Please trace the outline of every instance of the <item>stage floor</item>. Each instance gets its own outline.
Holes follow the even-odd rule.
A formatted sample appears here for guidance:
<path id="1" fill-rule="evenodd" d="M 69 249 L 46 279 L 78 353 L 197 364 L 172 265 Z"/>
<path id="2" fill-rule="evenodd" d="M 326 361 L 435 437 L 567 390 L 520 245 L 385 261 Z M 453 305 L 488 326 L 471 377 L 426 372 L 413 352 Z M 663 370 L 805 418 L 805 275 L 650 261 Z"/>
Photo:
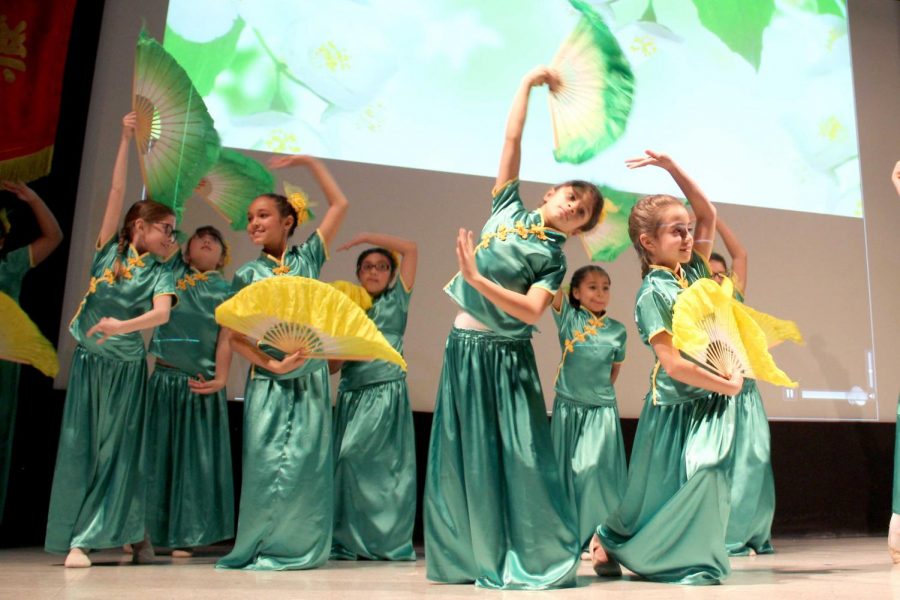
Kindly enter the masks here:
<path id="1" fill-rule="evenodd" d="M 426 595 L 438 598 L 488 597 L 547 598 L 683 598 L 752 598 L 799 600 L 825 598 L 861 598 L 870 599 L 900 597 L 900 566 L 892 568 L 884 537 L 775 540 L 776 555 L 732 559 L 733 573 L 722 586 L 692 587 L 646 583 L 627 578 L 602 580 L 594 576 L 587 561 L 579 569 L 578 588 L 533 593 L 496 592 L 468 586 L 430 584 L 425 577 L 425 563 L 330 562 L 323 568 L 310 571 L 272 572 L 215 571 L 212 564 L 227 548 L 215 547 L 190 559 L 176 559 L 160 554 L 153 565 L 128 566 L 124 555 L 109 550 L 91 554 L 94 565 L 91 569 L 64 569 L 61 556 L 49 555 L 36 548 L 0 550 L 0 598 L 128 598 L 204 598 L 217 599 L 263 597 L 269 599 L 298 597 L 367 600 L 410 598 Z"/>

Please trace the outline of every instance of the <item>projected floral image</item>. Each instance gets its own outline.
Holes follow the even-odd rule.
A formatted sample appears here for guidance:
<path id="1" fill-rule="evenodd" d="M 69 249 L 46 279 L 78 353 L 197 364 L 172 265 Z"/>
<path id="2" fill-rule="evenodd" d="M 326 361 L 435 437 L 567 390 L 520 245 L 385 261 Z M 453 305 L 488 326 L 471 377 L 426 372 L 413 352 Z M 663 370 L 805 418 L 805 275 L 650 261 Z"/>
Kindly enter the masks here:
<path id="1" fill-rule="evenodd" d="M 225 146 L 279 152 L 306 152 L 337 159 L 492 176 L 510 96 L 522 75 L 534 65 L 549 63 L 582 14 L 564 0 L 453 1 L 367 0 L 300 1 L 296 0 L 170 0 L 164 44 L 188 72 L 206 102 Z M 547 183 L 573 177 L 589 178 L 617 190 L 641 192 L 637 185 L 663 190 L 668 182 L 640 182 L 622 166 L 624 159 L 650 147 L 662 147 L 685 162 L 717 201 L 847 216 L 862 217 L 857 144 L 846 11 L 843 0 L 612 0 L 588 2 L 611 30 L 634 73 L 634 98 L 624 135 L 597 156 L 579 166 L 555 162 L 550 117 L 545 103 L 533 100 L 523 148 L 523 176 Z"/>

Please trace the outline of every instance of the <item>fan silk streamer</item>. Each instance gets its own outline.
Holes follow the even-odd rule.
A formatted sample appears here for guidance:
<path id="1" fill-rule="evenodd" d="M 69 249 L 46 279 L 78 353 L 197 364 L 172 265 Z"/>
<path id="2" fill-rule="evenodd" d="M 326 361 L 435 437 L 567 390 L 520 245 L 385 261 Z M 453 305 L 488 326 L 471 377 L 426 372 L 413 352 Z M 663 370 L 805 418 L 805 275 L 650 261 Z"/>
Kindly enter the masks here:
<path id="1" fill-rule="evenodd" d="M 19 180 L 28 182 L 46 175 L 50 172 L 56 134 L 67 51 L 76 0 L 33 0 L 0 3 L 0 121 L 2 128 L 0 139 L 0 180 Z"/>
<path id="2" fill-rule="evenodd" d="M 233 230 L 238 231 L 245 230 L 247 226 L 247 211 L 250 204 L 256 197 L 274 191 L 274 177 L 261 163 L 238 152 L 222 148 L 217 161 L 201 180 L 196 190 L 197 195 L 213 207 L 230 225 Z"/>
<path id="3" fill-rule="evenodd" d="M 288 354 L 303 350 L 309 358 L 321 358 L 351 360 L 368 360 L 379 359 L 394 363 L 406 370 L 406 363 L 402 357 L 388 342 L 372 321 L 354 301 L 330 285 L 313 279 L 293 276 L 282 276 L 263 280 L 248 285 L 216 309 L 216 321 L 222 326 L 227 327 Z"/>
<path id="4" fill-rule="evenodd" d="M 576 0 L 572 0 L 572 5 L 583 14 L 575 29 L 558 50 L 549 67 L 559 73 L 560 83 L 550 94 L 549 101 L 554 134 L 554 156 L 557 161 L 579 164 L 591 158 L 617 140 L 624 132 L 632 105 L 634 89 L 634 77 L 630 66 L 614 36 L 598 14 L 586 3 Z"/>
<path id="5" fill-rule="evenodd" d="M 0 312 L 3 316 L 0 326 L 0 360 L 22 363 L 33 366 L 46 376 L 55 377 L 59 369 L 59 363 L 54 347 L 41 333 L 37 327 L 28 316 L 11 297 L 4 293 L 0 293 Z"/>
<path id="6" fill-rule="evenodd" d="M 742 372 L 744 376 L 787 387 L 796 387 L 796 383 L 777 367 L 768 349 L 769 345 L 764 331 L 733 297 L 733 289 L 729 279 L 721 285 L 710 279 L 699 279 L 680 294 L 675 302 L 673 317 L 673 345 L 685 354 L 704 365 L 711 366 L 722 375 L 729 375 L 736 371 Z M 766 315 L 769 319 L 778 320 L 773 317 Z"/>
<path id="7" fill-rule="evenodd" d="M 220 153 L 220 141 L 202 98 L 181 66 L 143 28 L 137 41 L 133 90 L 133 110 L 137 113 L 136 142 L 139 151 L 142 176 L 150 198 L 172 208 L 180 222 L 184 201 L 191 196 L 205 174 L 215 163 Z"/>

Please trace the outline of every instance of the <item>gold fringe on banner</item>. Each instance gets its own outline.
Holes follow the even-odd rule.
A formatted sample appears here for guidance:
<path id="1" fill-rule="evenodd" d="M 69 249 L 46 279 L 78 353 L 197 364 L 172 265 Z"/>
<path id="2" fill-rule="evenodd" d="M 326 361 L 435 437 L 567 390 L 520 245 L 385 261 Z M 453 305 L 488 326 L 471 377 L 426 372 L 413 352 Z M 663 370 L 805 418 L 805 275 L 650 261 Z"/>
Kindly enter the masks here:
<path id="1" fill-rule="evenodd" d="M 34 153 L 22 156 L 0 161 L 0 180 L 4 180 L 29 182 L 49 174 L 51 168 L 54 146 L 50 145 Z"/>

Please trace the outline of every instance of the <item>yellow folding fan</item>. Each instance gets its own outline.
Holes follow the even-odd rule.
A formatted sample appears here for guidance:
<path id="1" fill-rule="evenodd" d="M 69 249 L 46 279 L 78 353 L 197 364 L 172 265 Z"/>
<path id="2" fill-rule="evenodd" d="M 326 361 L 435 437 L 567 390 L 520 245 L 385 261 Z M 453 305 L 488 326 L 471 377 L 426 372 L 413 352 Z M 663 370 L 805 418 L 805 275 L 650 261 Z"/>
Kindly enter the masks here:
<path id="1" fill-rule="evenodd" d="M 331 286 L 348 296 L 354 302 L 361 307 L 364 311 L 368 311 L 373 306 L 373 300 L 371 296 L 364 287 L 345 280 L 337 280 L 330 283 Z"/>
<path id="2" fill-rule="evenodd" d="M 330 285 L 313 279 L 293 276 L 279 276 L 256 282 L 246 287 L 216 309 L 216 321 L 222 325 L 289 354 L 303 350 L 308 357 L 344 360 L 383 360 L 397 364 L 405 370 L 407 365 L 403 358 L 387 341 L 374 323 L 353 300 Z"/>
<path id="3" fill-rule="evenodd" d="M 0 314 L 4 315 L 0 323 L 0 359 L 15 362 L 31 365 L 47 376 L 55 377 L 59 370 L 59 364 L 56 352 L 53 346 L 41 333 L 37 327 L 28 316 L 11 297 L 4 293 L 0 293 Z"/>
<path id="4" fill-rule="evenodd" d="M 753 318 L 741 310 L 742 306 L 734 300 L 731 282 L 726 281 L 721 285 L 711 279 L 700 279 L 679 295 L 674 305 L 673 320 L 673 344 L 681 352 L 726 378 L 738 372 L 744 376 L 787 387 L 796 387 L 796 383 L 777 367 L 768 349 L 766 334 Z"/>

